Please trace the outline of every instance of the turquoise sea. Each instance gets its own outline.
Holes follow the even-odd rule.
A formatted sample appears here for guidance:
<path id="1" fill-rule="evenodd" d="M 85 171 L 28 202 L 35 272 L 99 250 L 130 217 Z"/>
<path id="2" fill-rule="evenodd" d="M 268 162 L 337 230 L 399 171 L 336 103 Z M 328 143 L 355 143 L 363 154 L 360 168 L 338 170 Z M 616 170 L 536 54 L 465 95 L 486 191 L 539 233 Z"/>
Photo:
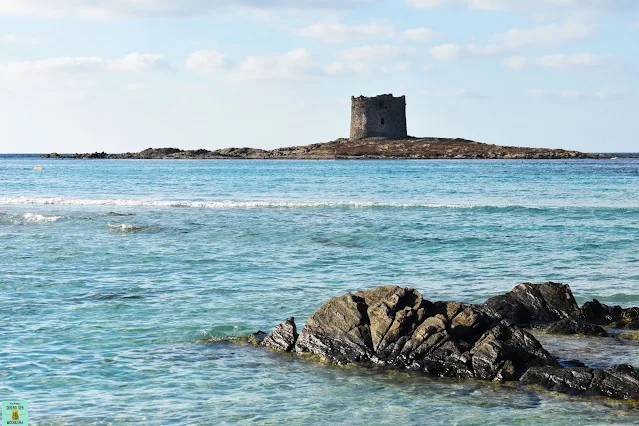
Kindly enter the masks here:
<path id="1" fill-rule="evenodd" d="M 291 315 L 301 328 L 305 319 L 329 297 L 390 283 L 418 288 L 428 299 L 481 302 L 522 282 L 558 281 L 570 284 L 580 304 L 594 297 L 605 303 L 639 307 L 639 159 L 551 161 L 261 161 L 42 160 L 31 156 L 2 156 L 0 166 L 0 399 L 28 399 L 31 425 L 67 425 L 362 424 L 509 424 L 639 424 L 639 408 L 600 399 L 580 399 L 518 387 L 425 378 L 414 374 L 376 372 L 350 367 L 340 367 L 226 342 L 225 338 L 269 329 Z M 581 358 L 593 367 L 628 362 L 638 366 L 638 343 L 573 339 L 559 342 L 544 337 L 555 353 Z"/>

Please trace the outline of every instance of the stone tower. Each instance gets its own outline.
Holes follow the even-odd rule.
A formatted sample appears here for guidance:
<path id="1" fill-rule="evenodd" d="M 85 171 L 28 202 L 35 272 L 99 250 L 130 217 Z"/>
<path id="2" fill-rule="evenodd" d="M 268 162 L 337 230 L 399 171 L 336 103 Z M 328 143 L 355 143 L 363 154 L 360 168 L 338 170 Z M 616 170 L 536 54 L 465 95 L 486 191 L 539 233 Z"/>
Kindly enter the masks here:
<path id="1" fill-rule="evenodd" d="M 371 137 L 382 137 L 394 139 L 407 138 L 406 109 L 405 96 L 395 97 L 391 94 L 387 94 L 374 97 L 352 97 L 350 136 L 350 140 L 356 140 Z"/>

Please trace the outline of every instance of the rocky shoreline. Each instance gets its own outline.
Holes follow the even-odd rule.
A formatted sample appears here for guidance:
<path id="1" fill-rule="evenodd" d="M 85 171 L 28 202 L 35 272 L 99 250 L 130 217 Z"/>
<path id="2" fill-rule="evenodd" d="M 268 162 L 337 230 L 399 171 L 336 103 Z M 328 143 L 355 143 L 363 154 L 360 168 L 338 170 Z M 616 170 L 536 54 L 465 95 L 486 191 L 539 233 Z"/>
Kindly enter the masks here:
<path id="1" fill-rule="evenodd" d="M 578 359 L 562 360 L 552 356 L 532 334 L 531 326 L 551 334 L 582 336 L 589 339 L 611 339 L 603 326 L 629 330 L 639 330 L 639 308 L 610 307 L 594 300 L 579 307 L 568 285 L 549 282 L 542 284 L 522 283 L 506 294 L 492 298 L 481 304 L 468 304 L 457 302 L 430 302 L 414 289 L 395 286 L 385 286 L 332 298 L 311 315 L 299 334 L 293 317 L 278 325 L 268 334 L 259 331 L 247 338 L 248 343 L 280 351 L 314 356 L 335 364 L 421 372 L 425 376 L 483 380 L 497 382 L 516 382 L 574 395 L 599 396 L 622 400 L 639 400 L 639 371 L 629 365 L 620 365 L 609 368 L 590 368 Z"/>
<path id="2" fill-rule="evenodd" d="M 493 145 L 462 139 L 434 138 L 413 138 L 401 139 L 369 138 L 360 140 L 338 139 L 331 142 L 266 150 L 251 148 L 228 148 L 212 151 L 203 149 L 195 150 L 182 150 L 175 148 L 149 148 L 137 153 L 109 154 L 102 152 L 61 155 L 56 153 L 46 154 L 42 158 L 97 159 L 281 159 L 304 160 L 337 159 L 590 159 L 607 158 L 600 155 L 560 149 L 532 148 Z"/>

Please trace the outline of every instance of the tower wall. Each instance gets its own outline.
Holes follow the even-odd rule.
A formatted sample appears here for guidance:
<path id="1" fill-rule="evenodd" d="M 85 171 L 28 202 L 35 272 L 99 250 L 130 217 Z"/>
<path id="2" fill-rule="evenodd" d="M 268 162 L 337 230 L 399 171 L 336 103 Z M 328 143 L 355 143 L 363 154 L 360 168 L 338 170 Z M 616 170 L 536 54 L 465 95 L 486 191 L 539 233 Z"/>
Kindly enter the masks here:
<path id="1" fill-rule="evenodd" d="M 356 140 L 371 137 L 382 137 L 394 139 L 407 138 L 406 111 L 406 107 L 405 96 L 395 97 L 390 94 L 373 97 L 352 97 L 351 116 L 350 140 Z"/>

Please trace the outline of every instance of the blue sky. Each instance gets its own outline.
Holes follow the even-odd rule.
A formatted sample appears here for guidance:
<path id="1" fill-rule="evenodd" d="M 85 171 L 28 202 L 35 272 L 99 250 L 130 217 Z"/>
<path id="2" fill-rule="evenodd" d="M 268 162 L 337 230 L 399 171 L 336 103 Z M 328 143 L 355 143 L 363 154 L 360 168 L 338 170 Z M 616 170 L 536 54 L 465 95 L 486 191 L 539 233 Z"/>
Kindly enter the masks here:
<path id="1" fill-rule="evenodd" d="M 639 151 L 639 83 L 637 79 L 639 48 L 639 1 L 627 0 L 234 0 L 0 0 L 0 152 L 111 152 L 138 151 L 148 147 L 217 148 L 240 146 L 271 148 L 320 142 L 348 136 L 351 95 L 406 94 L 409 134 L 417 136 L 461 137 L 495 144 L 576 149 L 588 151 Z"/>

